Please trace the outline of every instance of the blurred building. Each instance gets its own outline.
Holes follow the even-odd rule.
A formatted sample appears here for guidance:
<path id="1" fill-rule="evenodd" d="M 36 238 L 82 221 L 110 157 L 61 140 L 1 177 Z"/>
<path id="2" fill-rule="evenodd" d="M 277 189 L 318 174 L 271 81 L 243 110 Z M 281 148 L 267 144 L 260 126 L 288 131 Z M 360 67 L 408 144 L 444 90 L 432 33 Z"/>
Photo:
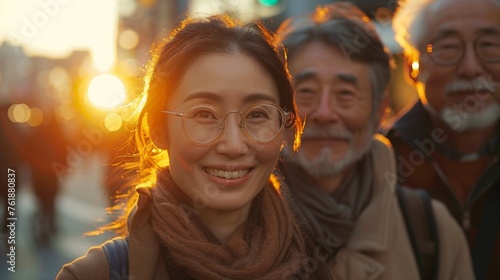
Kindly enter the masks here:
<path id="1" fill-rule="evenodd" d="M 67 58 L 56 59 L 41 57 L 27 57 L 22 48 L 5 41 L 0 46 L 0 102 L 8 108 L 7 112 L 1 112 L 8 115 L 8 119 L 21 130 L 28 131 L 32 128 L 45 124 L 53 119 L 63 124 L 71 122 L 78 116 L 74 105 L 78 97 L 85 89 L 79 86 L 84 80 L 91 76 L 90 59 L 89 53 L 85 51 L 74 51 Z"/>

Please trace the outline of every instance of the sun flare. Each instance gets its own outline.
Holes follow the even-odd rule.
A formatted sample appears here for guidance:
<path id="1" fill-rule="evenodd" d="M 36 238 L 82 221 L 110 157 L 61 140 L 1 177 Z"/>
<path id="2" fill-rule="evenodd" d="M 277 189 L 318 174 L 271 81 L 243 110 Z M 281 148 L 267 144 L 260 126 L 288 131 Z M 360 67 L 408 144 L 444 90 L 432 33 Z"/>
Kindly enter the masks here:
<path id="1" fill-rule="evenodd" d="M 121 80 L 117 77 L 113 75 L 109 74 L 102 74 L 93 78 L 89 85 L 88 92 L 88 98 L 92 105 L 103 108 L 114 108 L 124 103 L 126 97 L 125 90 L 124 86 Z"/>

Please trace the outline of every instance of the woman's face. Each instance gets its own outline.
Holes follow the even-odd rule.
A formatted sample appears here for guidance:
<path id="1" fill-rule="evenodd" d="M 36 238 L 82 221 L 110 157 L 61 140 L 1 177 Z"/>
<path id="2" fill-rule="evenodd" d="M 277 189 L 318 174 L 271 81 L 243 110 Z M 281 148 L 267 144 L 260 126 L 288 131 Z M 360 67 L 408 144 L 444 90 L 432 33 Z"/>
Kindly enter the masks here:
<path id="1" fill-rule="evenodd" d="M 201 211 L 213 210 L 218 211 L 233 211 L 248 210 L 254 198 L 266 184 L 278 158 L 283 137 L 282 131 L 272 141 L 265 143 L 259 143 L 246 136 L 244 129 L 239 127 L 240 115 L 236 113 L 226 115 L 225 126 L 221 136 L 209 144 L 197 144 L 190 140 L 183 126 L 183 118 L 171 114 L 167 114 L 167 148 L 169 152 L 170 168 L 173 179 L 183 192 L 192 199 L 195 207 Z M 170 111 L 183 112 L 194 106 L 205 105 L 217 108 L 223 116 L 229 112 L 244 112 L 255 104 L 269 104 L 280 105 L 277 87 L 267 71 L 249 56 L 241 54 L 225 54 L 215 53 L 201 56 L 191 63 L 181 80 L 170 102 L 165 109 Z M 201 110 L 200 117 L 211 119 L 211 115 Z M 193 127 L 191 132 L 196 133 L 202 130 L 198 127 Z"/>

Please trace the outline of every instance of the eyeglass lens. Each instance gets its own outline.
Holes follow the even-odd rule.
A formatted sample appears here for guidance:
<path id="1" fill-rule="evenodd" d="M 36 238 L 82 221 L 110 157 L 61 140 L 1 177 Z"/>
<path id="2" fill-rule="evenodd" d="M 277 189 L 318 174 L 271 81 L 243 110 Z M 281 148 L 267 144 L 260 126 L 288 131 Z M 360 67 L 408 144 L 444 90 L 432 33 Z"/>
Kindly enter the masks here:
<path id="1" fill-rule="evenodd" d="M 183 117 L 183 125 L 186 133 L 194 142 L 201 143 L 209 143 L 215 140 L 222 134 L 225 127 L 227 117 L 232 113 L 240 114 L 241 118 L 239 126 L 245 130 L 247 135 L 254 140 L 260 142 L 264 142 L 269 141 L 276 137 L 280 132 L 284 124 L 284 118 L 283 113 L 278 107 L 268 104 L 253 106 L 243 114 L 236 112 L 228 112 L 223 116 L 216 108 L 208 106 L 196 106 L 191 108 L 184 112 Z"/>
<path id="2" fill-rule="evenodd" d="M 460 38 L 456 36 L 447 36 L 439 39 L 427 46 L 427 50 L 432 60 L 438 64 L 451 65 L 458 63 L 462 58 L 465 52 L 465 42 Z M 474 43 L 475 52 L 479 59 L 486 62 L 500 62 L 500 34 L 487 34 L 478 38 Z"/>

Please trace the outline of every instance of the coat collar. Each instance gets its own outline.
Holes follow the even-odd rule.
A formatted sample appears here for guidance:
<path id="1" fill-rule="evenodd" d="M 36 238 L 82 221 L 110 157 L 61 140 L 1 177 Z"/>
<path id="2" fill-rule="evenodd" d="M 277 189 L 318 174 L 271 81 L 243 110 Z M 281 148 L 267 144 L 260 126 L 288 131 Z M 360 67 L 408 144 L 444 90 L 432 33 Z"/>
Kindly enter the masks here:
<path id="1" fill-rule="evenodd" d="M 376 135 L 374 139 L 371 150 L 374 168 L 374 187 L 372 199 L 363 212 L 359 217 L 354 230 L 347 246 L 356 251 L 362 251 L 379 252 L 386 251 L 391 243 L 391 233 L 395 224 L 393 218 L 398 206 L 394 194 L 397 179 L 394 155 L 388 139 L 380 135 Z"/>
<path id="2" fill-rule="evenodd" d="M 139 194 L 139 196 L 136 209 L 129 214 L 134 216 L 132 216 L 129 222 L 130 245 L 129 250 L 130 266 L 129 271 L 130 275 L 130 279 L 168 279 L 168 275 L 159 252 L 160 245 L 149 223 L 151 214 L 150 205 L 151 194 L 150 189 L 142 188 L 137 190 Z"/>

